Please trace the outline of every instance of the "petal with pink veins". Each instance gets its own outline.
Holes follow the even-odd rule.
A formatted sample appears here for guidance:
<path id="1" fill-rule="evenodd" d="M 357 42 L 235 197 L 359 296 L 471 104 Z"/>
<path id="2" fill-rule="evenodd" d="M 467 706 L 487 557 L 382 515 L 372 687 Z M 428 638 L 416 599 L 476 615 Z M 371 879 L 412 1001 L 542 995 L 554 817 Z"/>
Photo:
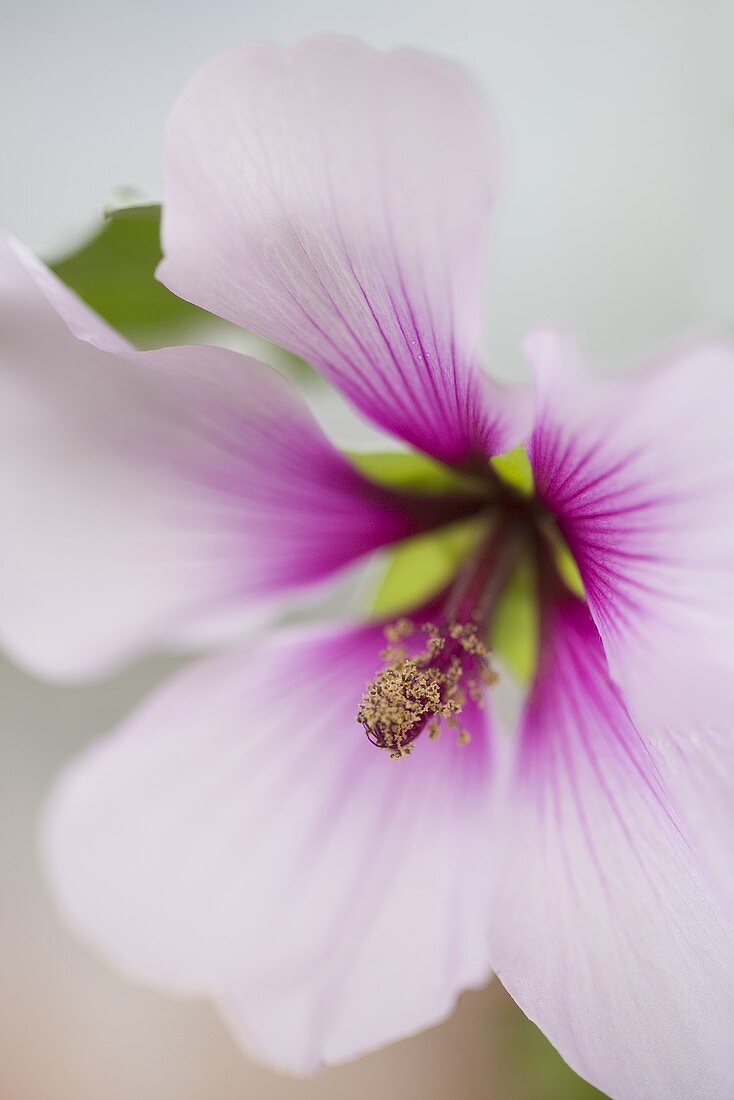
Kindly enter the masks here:
<path id="1" fill-rule="evenodd" d="M 449 1012 L 460 990 L 487 981 L 487 830 L 491 757 L 487 716 L 475 707 L 465 716 L 473 741 L 462 746 L 445 733 L 436 743 L 421 737 L 409 759 L 394 761 L 370 744 L 355 718 L 362 690 L 379 666 L 384 640 L 379 626 L 301 630 L 192 666 L 162 688 L 117 732 L 81 757 L 62 777 L 47 809 L 44 831 L 45 857 L 58 897 L 72 923 L 105 954 L 136 976 L 182 994 L 208 994 L 218 1001 L 243 1044 L 277 1065 L 299 1072 L 340 1061 L 434 1023 Z"/>
<path id="2" fill-rule="evenodd" d="M 734 1088 L 731 1029 L 734 1007 L 734 964 L 731 921 L 720 907 L 694 834 L 687 827 L 687 796 L 697 801 L 696 780 L 669 787 L 654 744 L 635 725 L 608 673 L 600 638 L 584 603 L 569 595 L 544 630 L 538 675 L 523 717 L 494 834 L 502 847 L 491 910 L 491 962 L 506 988 L 578 1072 L 617 1100 L 727 1100 Z M 718 835 L 719 845 L 729 844 L 727 835 Z"/>
<path id="3" fill-rule="evenodd" d="M 583 369 L 574 343 L 559 334 L 539 331 L 526 344 L 537 377 L 537 418 L 529 450 L 539 495 L 555 515 L 578 564 L 611 671 L 636 719 L 654 741 L 659 764 L 672 789 L 682 788 L 687 826 L 693 830 L 721 893 L 734 913 L 731 867 L 734 854 L 721 838 L 734 835 L 734 754 L 730 735 L 734 710 L 734 450 L 731 427 L 734 411 L 734 345 L 710 343 L 692 346 L 643 373 L 613 380 L 594 378 Z"/>
<path id="4" fill-rule="evenodd" d="M 162 281 L 179 295 L 268 338 L 309 360 L 380 426 L 442 460 L 460 463 L 474 452 L 495 453 L 511 448 L 526 434 L 526 398 L 489 382 L 478 366 L 482 333 L 482 265 L 488 216 L 495 188 L 497 156 L 493 123 L 481 94 L 459 69 L 413 51 L 380 53 L 344 39 L 314 39 L 287 51 L 271 45 L 249 45 L 208 63 L 190 82 L 175 106 L 167 129 Z"/>
<path id="5" fill-rule="evenodd" d="M 598 627 L 612 672 L 632 709 L 648 726 L 730 725 L 734 698 L 730 686 L 734 673 L 734 448 L 731 435 L 734 416 L 734 346 L 711 343 L 690 347 L 645 373 L 614 379 L 597 379 L 583 370 L 574 344 L 558 333 L 537 332 L 526 343 L 535 370 L 538 389 L 536 419 L 529 450 L 539 496 L 556 517 L 579 566 L 592 615 Z"/>
<path id="6" fill-rule="evenodd" d="M 183 346 L 141 353 L 124 342 L 18 243 L 0 240 L 3 351 L 0 375 L 2 430 L 0 635 L 13 655 L 40 673 L 63 677 L 96 673 L 149 648 L 196 638 L 218 626 L 241 629 L 305 587 L 321 583 L 359 555 L 433 522 L 415 503 L 370 485 L 330 446 L 292 387 L 270 367 L 223 349 Z"/>

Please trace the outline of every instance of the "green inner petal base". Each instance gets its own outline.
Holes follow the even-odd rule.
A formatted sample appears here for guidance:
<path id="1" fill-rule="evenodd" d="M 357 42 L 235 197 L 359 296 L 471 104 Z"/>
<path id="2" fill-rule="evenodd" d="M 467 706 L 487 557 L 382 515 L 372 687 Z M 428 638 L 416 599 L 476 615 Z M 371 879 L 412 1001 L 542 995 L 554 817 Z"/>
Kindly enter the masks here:
<path id="1" fill-rule="evenodd" d="M 409 614 L 446 590 L 460 573 L 496 518 L 491 505 L 486 512 L 405 540 L 387 552 L 385 570 L 371 601 L 370 614 L 382 620 Z M 528 683 L 536 668 L 539 625 L 538 588 L 536 570 L 531 552 L 519 550 L 517 561 L 502 590 L 492 620 L 488 640 L 494 654 L 519 682 Z M 472 480 L 421 454 L 380 452 L 347 456 L 362 472 L 377 483 L 395 488 L 436 494 L 472 486 Z M 530 506 L 534 500 L 534 480 L 531 465 L 522 446 L 489 460 L 490 469 L 498 479 L 519 497 L 527 498 Z M 552 516 L 539 519 L 539 526 L 551 547 L 558 574 L 570 591 L 583 599 L 583 583 L 576 563 Z"/>

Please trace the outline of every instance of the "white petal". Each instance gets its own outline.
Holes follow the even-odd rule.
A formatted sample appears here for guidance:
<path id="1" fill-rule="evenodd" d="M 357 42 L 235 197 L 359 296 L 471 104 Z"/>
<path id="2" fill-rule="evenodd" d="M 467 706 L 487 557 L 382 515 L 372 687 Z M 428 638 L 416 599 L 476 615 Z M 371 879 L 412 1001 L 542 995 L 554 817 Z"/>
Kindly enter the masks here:
<path id="1" fill-rule="evenodd" d="M 162 279 L 173 291 L 306 357 L 382 428 L 445 461 L 458 462 L 477 451 L 495 453 L 517 444 L 526 429 L 526 400 L 489 383 L 477 367 L 482 333 L 482 259 L 496 170 L 494 127 L 481 94 L 457 68 L 411 51 L 383 54 L 341 39 L 314 39 L 289 50 L 251 44 L 208 63 L 190 82 L 173 109 L 167 132 Z"/>
<path id="2" fill-rule="evenodd" d="M 507 989 L 577 1071 L 616 1100 L 727 1100 L 734 1087 L 731 1034 L 734 1005 L 734 961 L 731 918 L 721 909 L 694 833 L 688 830 L 685 786 L 669 787 L 654 748 L 633 722 L 608 674 L 601 643 L 586 606 L 570 596 L 544 637 L 539 674 L 524 715 L 504 803 L 494 834 L 505 859 L 497 864 L 497 885 L 491 909 L 493 966 Z M 718 846 L 730 850 L 730 835 L 717 833 Z"/>
<path id="3" fill-rule="evenodd" d="M 244 626 L 274 610 L 285 597 L 322 582 L 362 553 L 412 532 L 432 519 L 363 480 L 326 440 L 294 390 L 278 374 L 263 364 L 219 348 L 181 347 L 139 353 L 117 335 L 19 245 L 0 240 L 0 275 L 4 302 L 2 362 L 0 372 L 2 431 L 0 635 L 12 654 L 35 670 L 54 677 L 97 673 L 150 648 Z"/>
<path id="4" fill-rule="evenodd" d="M 487 980 L 487 826 L 490 749 L 484 712 L 470 714 L 473 741 L 462 747 L 444 734 L 437 743 L 422 737 L 410 758 L 394 762 L 368 742 L 355 716 L 365 682 L 375 673 L 384 641 L 378 626 L 297 635 L 192 667 L 161 690 L 113 736 L 72 765 L 51 799 L 44 830 L 46 859 L 63 907 L 78 929 L 127 970 L 174 991 L 209 994 L 219 1001 L 242 1040 L 274 1063 L 300 1072 L 347 1058 L 431 1024 L 449 1012 L 459 991 Z"/>

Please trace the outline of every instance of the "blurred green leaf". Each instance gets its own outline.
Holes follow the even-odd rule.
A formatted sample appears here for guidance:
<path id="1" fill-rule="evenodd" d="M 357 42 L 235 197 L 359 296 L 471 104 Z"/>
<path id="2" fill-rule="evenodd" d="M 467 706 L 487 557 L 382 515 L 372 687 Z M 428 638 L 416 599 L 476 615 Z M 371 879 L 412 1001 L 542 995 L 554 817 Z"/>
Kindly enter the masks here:
<path id="1" fill-rule="evenodd" d="M 536 574 L 529 556 L 523 556 L 513 571 L 502 593 L 491 625 L 490 646 L 521 684 L 529 683 L 536 668 L 539 631 L 539 613 L 537 595 Z"/>
<path id="2" fill-rule="evenodd" d="M 534 490 L 534 477 L 531 465 L 523 446 L 519 445 L 508 452 L 491 458 L 489 463 L 495 471 L 505 482 L 526 495 L 531 495 Z"/>
<path id="3" fill-rule="evenodd" d="M 157 203 L 128 203 L 107 208 L 107 219 L 87 241 L 74 251 L 49 264 L 53 271 L 89 305 L 117 330 L 136 343 L 156 342 L 162 334 L 168 339 L 181 333 L 182 338 L 204 320 L 212 319 L 208 313 L 174 295 L 155 279 L 154 273 L 161 256 L 159 232 L 161 208 Z"/>
<path id="4" fill-rule="evenodd" d="M 391 617 L 423 604 L 439 592 L 450 582 L 459 566 L 475 544 L 484 526 L 483 521 L 474 517 L 405 540 L 391 551 L 386 571 L 371 608 L 376 617 Z M 460 490 L 472 486 L 472 481 L 422 453 L 384 452 L 348 453 L 351 460 L 364 475 L 379 484 L 406 491 L 431 493 Z"/>
<path id="5" fill-rule="evenodd" d="M 498 1076 L 502 1086 L 502 1096 L 510 1100 L 606 1100 L 605 1095 L 580 1077 L 568 1066 L 546 1037 L 508 998 L 504 1010 L 493 1019 L 494 1029 L 493 1039 L 498 1063 Z"/>
<path id="6" fill-rule="evenodd" d="M 555 544 L 555 560 L 560 574 L 569 589 L 577 596 L 585 599 L 585 590 L 582 578 L 577 564 L 567 545 L 564 540 Z"/>
<path id="7" fill-rule="evenodd" d="M 440 592 L 451 580 L 480 537 L 484 527 L 483 521 L 474 518 L 449 525 L 441 529 L 409 538 L 398 545 L 391 555 L 387 569 L 372 605 L 372 613 L 377 617 L 389 618 L 421 605 Z"/>
<path id="8" fill-rule="evenodd" d="M 380 484 L 406 490 L 437 492 L 456 489 L 472 483 L 452 469 L 419 452 L 348 452 L 347 456 L 352 462 L 366 477 Z"/>
<path id="9" fill-rule="evenodd" d="M 572 554 L 564 537 L 554 519 L 548 519 L 543 525 L 542 529 L 551 547 L 558 571 L 566 586 L 577 596 L 585 599 L 585 591 L 583 581 L 576 561 Z"/>
<path id="10" fill-rule="evenodd" d="M 157 218 L 160 222 L 161 208 L 160 203 L 139 197 L 134 190 L 123 190 L 104 205 L 102 213 L 105 220 L 110 220 L 118 218 Z"/>
<path id="11" fill-rule="evenodd" d="M 403 613 L 428 601 L 448 585 L 484 530 L 483 520 L 475 518 L 405 540 L 391 552 L 386 571 L 372 606 L 373 613 L 379 617 L 388 617 Z M 539 638 L 539 614 L 535 565 L 529 553 L 519 560 L 501 594 L 492 622 L 489 643 L 496 654 L 521 684 L 529 683 L 536 669 Z M 407 490 L 426 491 L 444 491 L 470 484 L 467 479 L 422 454 L 402 453 L 349 454 L 351 459 L 365 475 L 380 483 Z M 524 449 L 517 449 L 491 460 L 499 475 L 518 490 L 529 494 L 533 487 L 532 472 Z M 576 562 L 554 523 L 543 528 L 551 544 L 560 575 L 571 591 L 583 597 L 583 586 Z"/>

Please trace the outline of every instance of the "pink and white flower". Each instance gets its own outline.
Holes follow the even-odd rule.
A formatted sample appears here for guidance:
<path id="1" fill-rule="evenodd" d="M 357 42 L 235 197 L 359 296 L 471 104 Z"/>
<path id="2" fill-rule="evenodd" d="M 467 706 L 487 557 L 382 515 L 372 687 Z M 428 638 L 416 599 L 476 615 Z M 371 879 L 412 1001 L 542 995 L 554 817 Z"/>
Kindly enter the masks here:
<path id="1" fill-rule="evenodd" d="M 214 997 L 247 1047 L 296 1072 L 343 1060 L 441 1019 L 462 989 L 486 982 L 492 970 L 580 1074 L 622 1100 L 727 1100 L 734 1084 L 730 1052 L 734 971 L 731 954 L 732 719 L 734 715 L 734 348 L 718 343 L 695 345 L 636 377 L 603 383 L 586 372 L 567 337 L 539 331 L 525 345 L 535 373 L 535 402 L 490 383 L 480 370 L 482 250 L 496 161 L 492 124 L 477 91 L 454 69 L 411 52 L 379 55 L 340 41 L 317 41 L 288 52 L 252 46 L 213 62 L 194 78 L 174 110 L 168 131 L 163 280 L 177 293 L 306 357 L 370 419 L 414 446 L 470 475 L 474 491 L 423 498 L 373 486 L 329 445 L 285 382 L 263 365 L 211 347 L 134 351 L 15 245 L 4 244 L 1 267 L 13 294 L 9 440 L 14 460 L 6 496 L 16 522 L 6 548 L 2 630 L 11 651 L 38 669 L 65 676 L 97 671 L 152 646 L 214 636 L 274 610 L 376 547 L 464 515 L 476 515 L 483 534 L 446 591 L 394 628 L 387 668 L 381 668 L 384 623 L 278 628 L 183 670 L 113 734 L 71 766 L 54 792 L 44 823 L 45 857 L 61 903 L 78 930 L 127 970 L 173 991 Z M 519 558 L 532 564 L 539 619 L 537 666 L 514 735 L 502 736 L 492 706 L 493 672 L 482 644 Z M 535 485 L 529 494 L 509 485 L 487 459 L 524 441 Z M 581 596 L 558 563 L 569 549 L 584 583 Z"/>

